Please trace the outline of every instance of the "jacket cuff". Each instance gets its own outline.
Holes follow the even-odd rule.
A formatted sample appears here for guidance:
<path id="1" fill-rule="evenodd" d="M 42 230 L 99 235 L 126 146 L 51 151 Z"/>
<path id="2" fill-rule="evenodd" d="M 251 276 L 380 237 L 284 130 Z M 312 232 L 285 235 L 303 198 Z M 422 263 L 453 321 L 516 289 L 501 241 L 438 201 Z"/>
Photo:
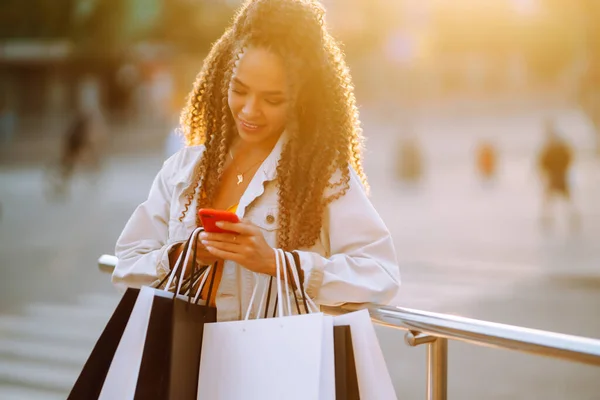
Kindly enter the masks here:
<path id="1" fill-rule="evenodd" d="M 312 253 L 303 251 L 297 251 L 294 253 L 298 254 L 300 263 L 300 268 L 303 272 L 304 276 L 304 288 L 307 296 L 314 300 L 318 298 L 320 290 L 322 286 L 324 275 L 324 264 L 314 257 Z"/>
<path id="2" fill-rule="evenodd" d="M 157 279 L 153 284 L 154 285 L 158 284 L 161 281 L 168 275 L 171 270 L 169 259 L 169 255 L 174 249 L 176 247 L 183 243 L 187 242 L 185 241 L 177 241 L 165 246 L 161 250 L 161 254 L 159 255 L 158 262 L 156 267 Z"/>

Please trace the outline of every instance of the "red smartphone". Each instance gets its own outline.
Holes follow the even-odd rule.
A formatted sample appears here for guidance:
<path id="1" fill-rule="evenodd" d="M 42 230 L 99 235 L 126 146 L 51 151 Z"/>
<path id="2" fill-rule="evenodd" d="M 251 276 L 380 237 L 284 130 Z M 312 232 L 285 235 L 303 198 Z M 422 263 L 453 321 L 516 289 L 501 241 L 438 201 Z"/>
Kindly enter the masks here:
<path id="1" fill-rule="evenodd" d="M 221 221 L 231 222 L 235 223 L 239 222 L 238 216 L 234 213 L 227 211 L 223 210 L 209 209 L 200 209 L 198 212 L 201 221 L 205 231 L 211 233 L 236 233 L 230 231 L 224 230 L 216 226 L 216 222 Z"/>

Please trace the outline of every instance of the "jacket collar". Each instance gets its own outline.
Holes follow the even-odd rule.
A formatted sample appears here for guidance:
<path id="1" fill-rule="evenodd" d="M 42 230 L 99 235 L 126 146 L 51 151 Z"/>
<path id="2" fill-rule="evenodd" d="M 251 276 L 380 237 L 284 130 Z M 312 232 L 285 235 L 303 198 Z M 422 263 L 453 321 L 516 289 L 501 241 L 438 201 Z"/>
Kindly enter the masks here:
<path id="1" fill-rule="evenodd" d="M 247 208 L 252 202 L 263 194 L 265 190 L 265 186 L 267 182 L 272 181 L 276 178 L 277 165 L 278 165 L 283 149 L 289 138 L 288 134 L 284 131 L 278 140 L 271 152 L 263 162 L 261 166 L 251 181 L 241 198 L 237 210 L 238 217 L 243 217 Z"/>
<path id="2" fill-rule="evenodd" d="M 288 135 L 285 130 L 281 135 L 271 152 L 267 157 L 263 163 L 260 169 L 263 172 L 265 180 L 274 180 L 276 176 L 276 170 L 284 147 L 288 140 Z"/>

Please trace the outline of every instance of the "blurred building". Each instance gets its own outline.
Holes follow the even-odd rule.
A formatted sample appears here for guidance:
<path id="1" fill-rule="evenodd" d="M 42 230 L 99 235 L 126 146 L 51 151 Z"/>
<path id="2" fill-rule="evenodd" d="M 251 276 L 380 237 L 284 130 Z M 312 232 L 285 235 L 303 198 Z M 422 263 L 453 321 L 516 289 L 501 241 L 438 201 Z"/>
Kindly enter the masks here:
<path id="1" fill-rule="evenodd" d="M 515 95 L 549 89 L 572 90 L 581 78 L 577 66 L 593 52 L 594 45 L 584 45 L 591 32 L 599 29 L 590 16 L 600 17 L 596 0 L 485 0 L 426 0 L 418 2 L 410 0 L 388 1 L 324 0 L 329 12 L 329 22 L 337 36 L 346 44 L 347 52 L 354 56 L 358 47 L 362 50 L 356 58 L 366 58 L 356 63 L 359 71 L 372 75 L 370 86 L 416 98 L 434 99 L 438 97 Z"/>
<path id="2" fill-rule="evenodd" d="M 16 0 L 5 0 L 0 3 L 0 96 L 12 111 L 23 119 L 37 119 L 49 116 L 62 116 L 93 100 L 110 115 L 128 117 L 145 109 L 150 115 L 156 115 L 155 110 L 148 110 L 148 103 L 153 102 L 168 115 L 174 107 L 180 106 L 184 95 L 179 88 L 189 86 L 200 66 L 203 55 L 231 14 L 230 5 L 215 1 L 191 2 L 184 0 L 58 0 L 48 4 L 42 0 L 27 2 Z M 185 85 L 175 82 L 179 77 L 186 81 Z M 182 66 L 195 72 L 181 72 Z"/>
<path id="3" fill-rule="evenodd" d="M 442 98 L 466 96 L 474 97 L 504 95 L 517 96 L 551 87 L 572 90 L 581 85 L 585 60 L 598 51 L 600 38 L 594 16 L 600 16 L 596 0 L 454 0 L 397 0 L 324 0 L 329 26 L 343 44 L 362 101 L 391 98 L 409 104 Z M 20 114 L 40 115 L 67 112 L 77 106 L 83 80 L 96 79 L 100 104 L 112 114 L 130 115 L 149 108 L 148 101 L 154 101 L 165 114 L 173 114 L 179 109 L 209 47 L 222 32 L 239 0 L 59 0 L 47 4 L 43 1 L 4 0 L 0 5 L 0 96 L 9 98 L 10 106 Z M 587 70 L 596 71 L 593 63 Z M 587 80 L 595 79 L 590 71 Z"/>

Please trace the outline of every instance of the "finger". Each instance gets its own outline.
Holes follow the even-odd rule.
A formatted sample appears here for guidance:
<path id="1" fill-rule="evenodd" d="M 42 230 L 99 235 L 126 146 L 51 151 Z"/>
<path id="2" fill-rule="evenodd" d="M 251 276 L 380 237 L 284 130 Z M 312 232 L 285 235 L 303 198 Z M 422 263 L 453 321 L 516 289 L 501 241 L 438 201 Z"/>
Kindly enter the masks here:
<path id="1" fill-rule="evenodd" d="M 237 244 L 224 242 L 212 241 L 203 241 L 203 244 L 207 247 L 207 251 L 210 248 L 216 249 L 233 253 L 239 254 L 242 247 Z M 209 250 L 209 252 L 213 255 L 215 254 Z"/>
<path id="2" fill-rule="evenodd" d="M 217 226 L 222 229 L 234 232 L 245 235 L 252 235 L 256 234 L 256 226 L 253 224 L 245 220 L 235 223 L 224 221 L 220 221 L 216 223 L 216 227 Z"/>
<path id="3" fill-rule="evenodd" d="M 200 237 L 201 241 L 205 240 L 232 243 L 239 242 L 242 235 L 235 233 L 209 233 L 203 232 Z"/>
<path id="4" fill-rule="evenodd" d="M 206 255 L 210 254 L 206 249 L 204 245 L 202 244 L 201 240 L 198 240 L 198 245 L 196 250 L 196 254 L 199 255 Z"/>
<path id="5" fill-rule="evenodd" d="M 222 249 L 210 246 L 208 246 L 207 249 L 210 253 L 217 257 L 225 260 L 229 260 L 235 262 L 239 264 L 242 264 L 244 257 L 238 253 L 229 251 Z"/>

